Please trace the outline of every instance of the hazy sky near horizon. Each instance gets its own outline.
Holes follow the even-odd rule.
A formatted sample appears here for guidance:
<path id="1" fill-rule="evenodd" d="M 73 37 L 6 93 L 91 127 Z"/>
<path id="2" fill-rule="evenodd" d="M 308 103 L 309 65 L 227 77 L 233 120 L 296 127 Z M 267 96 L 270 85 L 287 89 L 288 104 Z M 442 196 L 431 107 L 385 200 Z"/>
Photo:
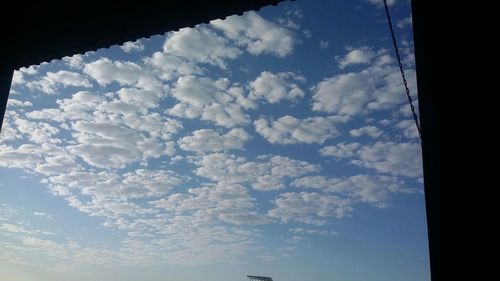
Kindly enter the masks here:
<path id="1" fill-rule="evenodd" d="M 142 280 L 193 281 L 246 280 L 246 274 L 271 276 L 276 281 L 362 281 L 430 280 L 420 143 L 406 100 L 383 9 L 378 0 L 328 1 L 291 1 L 191 28 L 187 28 L 15 71 L 0 140 L 0 280 L 25 281 Z M 389 1 L 411 94 L 417 99 L 409 0 Z"/>

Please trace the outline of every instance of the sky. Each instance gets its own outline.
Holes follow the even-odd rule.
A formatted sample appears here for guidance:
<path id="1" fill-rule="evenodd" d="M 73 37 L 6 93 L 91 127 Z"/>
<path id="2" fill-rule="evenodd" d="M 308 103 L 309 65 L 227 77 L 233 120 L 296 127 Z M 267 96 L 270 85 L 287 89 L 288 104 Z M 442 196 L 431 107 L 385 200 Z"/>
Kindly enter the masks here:
<path id="1" fill-rule="evenodd" d="M 184 281 L 246 280 L 246 274 L 270 276 L 276 281 L 430 280 L 420 142 L 404 92 L 381 0 L 288 2 L 201 25 L 24 68 L 15 71 L 0 140 L 0 279 L 16 281 L 147 280 Z M 389 1 L 410 91 L 418 107 L 409 0 Z"/>

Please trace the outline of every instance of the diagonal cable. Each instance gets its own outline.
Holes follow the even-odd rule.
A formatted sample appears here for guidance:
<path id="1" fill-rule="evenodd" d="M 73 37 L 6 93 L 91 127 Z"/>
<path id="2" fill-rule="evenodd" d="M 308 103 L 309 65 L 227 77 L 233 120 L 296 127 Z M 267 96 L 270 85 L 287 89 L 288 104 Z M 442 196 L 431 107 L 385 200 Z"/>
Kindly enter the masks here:
<path id="1" fill-rule="evenodd" d="M 403 81 L 406 92 L 406 95 L 412 112 L 416 127 L 418 131 L 420 139 L 422 138 L 421 129 L 418 116 L 417 115 L 415 109 L 413 105 L 413 101 L 408 88 L 407 82 L 401 61 L 401 58 L 399 52 L 395 35 L 391 18 L 388 7 L 387 0 L 383 0 L 386 14 L 390 31 L 395 52 L 399 66 L 400 71 Z"/>

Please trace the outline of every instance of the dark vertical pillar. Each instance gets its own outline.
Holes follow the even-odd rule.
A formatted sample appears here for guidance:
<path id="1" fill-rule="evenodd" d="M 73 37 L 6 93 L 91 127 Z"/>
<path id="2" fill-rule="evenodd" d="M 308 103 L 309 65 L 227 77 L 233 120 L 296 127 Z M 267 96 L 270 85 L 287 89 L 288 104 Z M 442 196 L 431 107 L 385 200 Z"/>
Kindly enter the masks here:
<path id="1" fill-rule="evenodd" d="M 0 133 L 2 126 L 4 117 L 8 98 L 12 80 L 13 74 L 13 69 L 7 66 L 1 66 L 0 69 Z"/>
<path id="2" fill-rule="evenodd" d="M 452 146 L 458 146 L 459 136 L 453 139 L 449 138 L 455 131 L 452 126 L 459 120 L 453 120 L 454 102 L 457 98 L 453 89 L 456 83 L 453 73 L 456 68 L 451 64 L 454 59 L 451 54 L 458 43 L 452 44 L 450 37 L 452 33 L 458 27 L 452 26 L 458 22 L 449 18 L 454 12 L 451 4 L 444 9 L 436 5 L 435 1 L 418 1 L 412 0 L 412 10 L 419 104 L 422 135 L 423 167 L 430 257 L 431 277 L 433 281 L 448 280 L 451 276 L 445 267 L 444 252 L 451 240 L 456 238 L 447 237 L 446 231 L 451 225 L 451 195 L 458 193 L 458 186 L 452 183 L 459 175 L 455 158 L 458 151 Z M 454 185 L 453 191 L 447 188 Z"/>

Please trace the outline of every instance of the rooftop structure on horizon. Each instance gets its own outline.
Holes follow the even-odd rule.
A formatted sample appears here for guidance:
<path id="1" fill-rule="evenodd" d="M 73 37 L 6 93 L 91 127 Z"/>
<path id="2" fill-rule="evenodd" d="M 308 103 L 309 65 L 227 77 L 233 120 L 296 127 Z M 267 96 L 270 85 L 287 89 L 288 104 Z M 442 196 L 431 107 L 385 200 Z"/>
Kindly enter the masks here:
<path id="1" fill-rule="evenodd" d="M 248 277 L 250 281 L 272 281 L 274 280 L 270 277 L 259 276 L 247 275 L 247 277 Z"/>

